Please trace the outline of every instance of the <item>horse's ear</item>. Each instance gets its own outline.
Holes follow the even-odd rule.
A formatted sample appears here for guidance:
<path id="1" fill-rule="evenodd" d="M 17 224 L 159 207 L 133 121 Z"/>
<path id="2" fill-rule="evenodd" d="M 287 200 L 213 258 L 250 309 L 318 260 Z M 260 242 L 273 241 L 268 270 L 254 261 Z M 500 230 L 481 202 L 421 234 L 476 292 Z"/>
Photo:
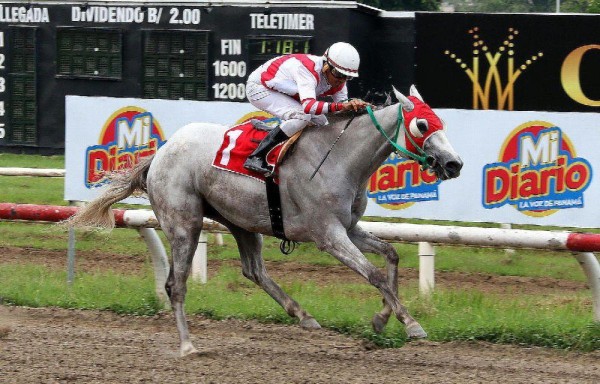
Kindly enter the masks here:
<path id="1" fill-rule="evenodd" d="M 413 102 L 401 93 L 393 86 L 392 85 L 393 91 L 396 97 L 402 105 L 403 109 L 407 111 L 408 112 L 412 111 L 414 109 L 414 105 Z"/>
<path id="2" fill-rule="evenodd" d="M 391 94 L 386 92 L 386 99 L 383 105 L 385 107 L 392 105 L 392 101 Z"/>
<path id="3" fill-rule="evenodd" d="M 415 85 L 411 85 L 410 90 L 410 95 L 415 97 L 421 101 L 421 102 L 425 102 L 424 101 L 422 97 L 418 91 Z"/>

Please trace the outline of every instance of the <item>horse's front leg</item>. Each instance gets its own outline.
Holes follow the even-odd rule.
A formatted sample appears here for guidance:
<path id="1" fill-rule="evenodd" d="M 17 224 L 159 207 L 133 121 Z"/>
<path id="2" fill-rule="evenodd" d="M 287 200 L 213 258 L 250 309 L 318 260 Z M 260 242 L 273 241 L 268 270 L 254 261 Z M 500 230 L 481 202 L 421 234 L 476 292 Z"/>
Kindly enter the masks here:
<path id="1" fill-rule="evenodd" d="M 374 235 L 357 226 L 348 231 L 348 235 L 353 244 L 363 253 L 372 253 L 377 254 L 385 258 L 386 263 L 387 281 L 394 294 L 398 297 L 398 269 L 399 257 L 394 247 L 390 244 L 380 239 Z M 376 333 L 381 333 L 389 320 L 392 310 L 391 306 L 383 299 L 384 307 L 381 312 L 375 314 L 372 320 L 372 326 Z"/>
<path id="2" fill-rule="evenodd" d="M 362 276 L 381 292 L 385 301 L 391 308 L 398 320 L 405 325 L 405 329 L 409 338 L 423 338 L 428 337 L 426 333 L 417 321 L 410 315 L 405 307 L 401 303 L 395 291 L 390 285 L 381 271 L 372 264 L 351 241 L 345 228 L 339 224 L 331 224 L 315 241 L 320 249 L 327 252 Z"/>

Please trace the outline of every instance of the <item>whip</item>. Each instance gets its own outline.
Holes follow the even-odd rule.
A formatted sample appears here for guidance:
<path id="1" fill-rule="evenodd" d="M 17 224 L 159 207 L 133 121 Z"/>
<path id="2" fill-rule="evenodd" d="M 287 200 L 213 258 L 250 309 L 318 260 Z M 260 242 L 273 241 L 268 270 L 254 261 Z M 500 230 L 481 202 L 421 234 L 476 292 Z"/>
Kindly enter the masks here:
<path id="1" fill-rule="evenodd" d="M 312 175 L 310 176 L 309 180 L 312 180 L 320 168 L 327 158 L 334 147 L 350 124 L 357 115 L 355 113 L 346 124 L 327 152 L 324 157 L 316 168 Z"/>

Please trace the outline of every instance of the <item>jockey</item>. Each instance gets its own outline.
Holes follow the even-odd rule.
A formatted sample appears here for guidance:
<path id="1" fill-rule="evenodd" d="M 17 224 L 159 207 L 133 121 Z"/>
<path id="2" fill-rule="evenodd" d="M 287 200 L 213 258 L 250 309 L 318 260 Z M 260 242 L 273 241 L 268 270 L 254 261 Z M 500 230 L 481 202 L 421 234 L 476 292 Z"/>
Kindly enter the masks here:
<path id="1" fill-rule="evenodd" d="M 283 121 L 280 125 L 272 129 L 246 161 L 243 167 L 267 175 L 271 172 L 266 161 L 266 156 L 273 147 L 287 139 L 310 124 L 320 126 L 328 124 L 326 113 L 352 110 L 357 111 L 370 104 L 359 99 L 348 100 L 347 81 L 358 76 L 360 58 L 356 49 L 350 43 L 338 42 L 329 47 L 322 57 L 308 54 L 291 54 L 277 57 L 268 61 L 251 73 L 247 81 L 246 92 L 248 99 L 252 105 L 277 117 Z M 317 101 L 318 97 L 332 96 L 333 102 Z"/>

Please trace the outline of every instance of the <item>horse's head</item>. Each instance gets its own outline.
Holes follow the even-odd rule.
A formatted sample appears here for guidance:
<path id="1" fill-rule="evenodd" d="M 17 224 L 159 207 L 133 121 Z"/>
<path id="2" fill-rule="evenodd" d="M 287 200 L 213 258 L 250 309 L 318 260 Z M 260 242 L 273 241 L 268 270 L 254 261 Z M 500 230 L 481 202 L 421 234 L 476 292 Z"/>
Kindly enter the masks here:
<path id="1" fill-rule="evenodd" d="M 414 85 L 410 89 L 410 94 L 408 98 L 394 88 L 394 93 L 401 104 L 404 116 L 405 140 L 406 149 L 419 157 L 425 157 L 426 163 L 434 171 L 438 178 L 444 180 L 458 177 L 463 164 L 461 159 L 450 144 L 446 136 L 444 123 L 424 101 Z"/>

